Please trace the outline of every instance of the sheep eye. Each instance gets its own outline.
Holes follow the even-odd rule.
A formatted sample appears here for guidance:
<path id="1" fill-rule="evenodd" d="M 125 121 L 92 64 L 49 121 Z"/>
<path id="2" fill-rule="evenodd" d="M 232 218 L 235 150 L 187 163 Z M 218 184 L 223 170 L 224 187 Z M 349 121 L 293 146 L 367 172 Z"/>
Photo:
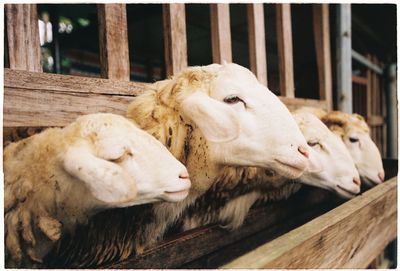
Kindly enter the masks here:
<path id="1" fill-rule="evenodd" d="M 320 144 L 316 141 L 311 141 L 306 143 L 311 147 L 313 147 L 318 145 Z"/>
<path id="2" fill-rule="evenodd" d="M 353 143 L 355 143 L 359 141 L 359 139 L 358 138 L 350 137 L 349 136 L 349 141 Z"/>
<path id="3" fill-rule="evenodd" d="M 226 97 L 225 97 L 223 101 L 228 104 L 235 104 L 239 102 L 242 102 L 244 105 L 245 103 L 242 99 L 235 95 L 231 95 Z"/>
<path id="4" fill-rule="evenodd" d="M 133 153 L 131 151 L 127 150 L 125 150 L 125 151 L 119 158 L 113 159 L 109 159 L 108 161 L 115 163 L 120 163 L 127 159 L 128 158 L 133 156 Z"/>

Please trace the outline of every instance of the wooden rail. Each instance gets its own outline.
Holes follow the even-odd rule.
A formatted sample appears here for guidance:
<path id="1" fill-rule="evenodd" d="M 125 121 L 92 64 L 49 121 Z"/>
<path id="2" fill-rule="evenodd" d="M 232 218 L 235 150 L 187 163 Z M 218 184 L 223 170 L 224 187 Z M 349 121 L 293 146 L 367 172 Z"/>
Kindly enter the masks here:
<path id="1" fill-rule="evenodd" d="M 211 33 L 212 51 L 213 63 L 221 63 L 224 61 L 228 62 L 232 62 L 231 32 L 230 25 L 230 19 L 229 4 L 210 4 Z"/>
<path id="2" fill-rule="evenodd" d="M 384 249 L 387 244 L 397 236 L 397 178 L 394 178 L 366 192 L 362 195 L 351 200 L 306 224 L 236 259 L 223 267 L 228 268 L 366 268 L 371 261 Z"/>

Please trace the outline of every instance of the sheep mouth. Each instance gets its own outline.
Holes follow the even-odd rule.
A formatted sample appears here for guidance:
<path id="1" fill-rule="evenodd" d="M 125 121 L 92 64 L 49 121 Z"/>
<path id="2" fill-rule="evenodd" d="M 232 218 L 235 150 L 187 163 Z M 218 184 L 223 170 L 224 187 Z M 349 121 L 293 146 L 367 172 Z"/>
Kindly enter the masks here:
<path id="1" fill-rule="evenodd" d="M 337 185 L 337 189 L 338 188 L 343 192 L 344 192 L 348 195 L 350 195 L 350 197 L 354 197 L 358 195 L 358 193 L 353 192 L 347 189 L 346 189 L 339 185 Z"/>
<path id="2" fill-rule="evenodd" d="M 177 191 L 165 191 L 164 193 L 169 196 L 181 196 L 185 195 L 189 193 L 189 188 L 187 189 L 185 189 Z"/>
<path id="3" fill-rule="evenodd" d="M 379 180 L 375 180 L 371 178 L 365 176 L 361 176 L 362 181 L 370 187 L 378 185 L 382 183 L 383 182 Z"/>

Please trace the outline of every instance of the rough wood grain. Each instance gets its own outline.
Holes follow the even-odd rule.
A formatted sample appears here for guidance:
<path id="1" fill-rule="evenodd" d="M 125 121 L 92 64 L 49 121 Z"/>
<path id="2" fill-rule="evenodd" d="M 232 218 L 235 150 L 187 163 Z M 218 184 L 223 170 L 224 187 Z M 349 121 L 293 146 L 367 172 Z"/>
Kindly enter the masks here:
<path id="1" fill-rule="evenodd" d="M 291 15 L 291 9 L 290 4 L 276 4 L 276 15 L 277 37 L 278 54 L 279 64 L 279 87 L 281 97 L 282 96 L 294 98 L 295 96 L 294 84 L 293 63 L 293 43 L 292 38 Z"/>
<path id="2" fill-rule="evenodd" d="M 126 8 L 126 4 L 99 4 L 97 5 L 99 28 L 99 41 L 100 57 L 101 75 L 103 78 L 107 78 L 115 80 L 130 81 L 130 64 L 129 59 L 128 36 L 127 21 Z"/>
<path id="3" fill-rule="evenodd" d="M 256 4 L 247 4 L 248 31 L 249 39 L 249 46 L 250 66 L 251 70 L 262 84 L 267 85 L 267 64 L 266 53 L 265 36 L 264 13 L 264 8 L 262 3 L 258 3 Z"/>
<path id="4" fill-rule="evenodd" d="M 68 92 L 48 91 L 5 87 L 4 94 L 4 127 L 32 126 L 65 126 L 79 116 L 85 114 L 103 112 L 125 115 L 127 106 L 132 99 L 130 96 L 124 96 Z"/>
<path id="5" fill-rule="evenodd" d="M 223 267 L 228 268 L 365 268 L 397 234 L 397 179 L 393 178 L 355 198 L 302 226 L 240 257 Z"/>
<path id="6" fill-rule="evenodd" d="M 6 4 L 5 9 L 7 33 L 8 64 L 11 69 L 34 71 L 40 72 L 42 71 L 38 21 L 36 4 Z"/>
<path id="7" fill-rule="evenodd" d="M 331 61 L 330 38 L 329 11 L 329 4 L 312 4 L 313 12 L 313 17 L 314 39 L 316 53 L 318 73 L 319 83 L 319 99 L 326 100 L 329 108 L 331 111 L 333 109 L 332 104 L 332 78 Z"/>
<path id="8" fill-rule="evenodd" d="M 221 63 L 224 61 L 228 62 L 232 62 L 232 51 L 231 40 L 230 17 L 229 4 L 210 4 L 211 33 L 212 49 L 213 63 Z"/>
<path id="9" fill-rule="evenodd" d="M 104 79 L 56 74 L 31 72 L 4 69 L 4 86 L 10 88 L 16 88 L 28 90 L 44 90 L 63 92 L 72 92 L 87 93 L 125 95 L 134 96 L 138 95 L 144 91 L 146 84 L 135 82 L 127 82 Z M 4 103 L 8 103 L 6 99 Z"/>
<path id="10" fill-rule="evenodd" d="M 308 106 L 315 107 L 323 109 L 328 110 L 328 109 L 326 101 L 322 100 L 309 99 L 299 98 L 291 98 L 279 96 L 278 98 L 288 107 L 290 111 L 292 111 L 300 107 L 304 106 Z"/>
<path id="11" fill-rule="evenodd" d="M 145 251 L 142 255 L 130 258 L 122 262 L 104 266 L 100 268 L 136 268 L 182 268 L 183 265 L 197 259 L 202 256 L 208 255 L 234 243 L 244 241 L 252 235 L 261 231 L 266 235 L 259 239 L 265 241 L 271 239 L 296 227 L 326 211 L 331 209 L 342 201 L 329 192 L 314 188 L 307 187 L 303 189 L 288 200 L 268 204 L 263 208 L 253 210 L 248 216 L 245 223 L 240 229 L 230 232 L 220 228 L 218 225 L 208 225 L 176 235 L 160 244 Z M 292 223 L 288 223 L 286 228 L 278 227 L 285 221 L 293 217 Z M 201 264 L 201 268 L 205 268 L 216 267 L 213 265 Z M 223 261 L 218 263 L 220 264 L 227 259 L 231 260 L 227 254 L 226 256 L 219 259 Z M 197 264 L 193 267 L 199 267 Z M 299 202 L 303 204 L 295 204 Z M 241 247 L 245 249 L 249 247 Z"/>
<path id="12" fill-rule="evenodd" d="M 187 44 L 186 29 L 185 12 L 185 8 L 184 4 L 163 4 L 163 17 L 164 39 L 165 60 L 166 64 L 166 68 L 167 76 L 170 76 L 182 70 L 187 67 Z"/>

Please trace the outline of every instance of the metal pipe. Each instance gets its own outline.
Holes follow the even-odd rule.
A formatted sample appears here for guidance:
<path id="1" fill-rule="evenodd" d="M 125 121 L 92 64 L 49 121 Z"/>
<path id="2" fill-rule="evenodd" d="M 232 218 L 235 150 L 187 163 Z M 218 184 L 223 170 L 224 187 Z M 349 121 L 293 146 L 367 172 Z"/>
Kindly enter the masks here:
<path id="1" fill-rule="evenodd" d="M 387 123 L 388 131 L 387 135 L 388 145 L 387 156 L 390 158 L 398 158 L 398 122 L 397 99 L 397 68 L 396 64 L 390 64 L 387 70 L 387 77 L 388 81 L 387 88 Z"/>
<path id="2" fill-rule="evenodd" d="M 337 95 L 336 99 L 338 110 L 348 113 L 352 113 L 353 110 L 352 105 L 352 78 L 351 37 L 351 4 L 339 4 L 336 9 L 337 13 L 336 28 L 336 69 L 337 91 Z"/>
<path id="3" fill-rule="evenodd" d="M 382 75 L 383 74 L 383 70 L 378 66 L 370 61 L 369 59 L 365 58 L 365 57 L 354 50 L 352 50 L 351 54 L 353 59 L 358 61 L 358 62 L 362 64 L 368 68 L 372 70 L 378 74 Z"/>

